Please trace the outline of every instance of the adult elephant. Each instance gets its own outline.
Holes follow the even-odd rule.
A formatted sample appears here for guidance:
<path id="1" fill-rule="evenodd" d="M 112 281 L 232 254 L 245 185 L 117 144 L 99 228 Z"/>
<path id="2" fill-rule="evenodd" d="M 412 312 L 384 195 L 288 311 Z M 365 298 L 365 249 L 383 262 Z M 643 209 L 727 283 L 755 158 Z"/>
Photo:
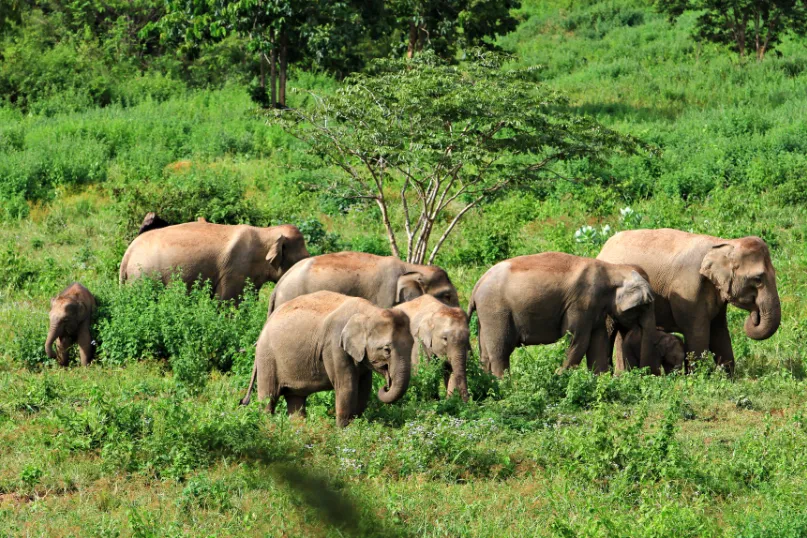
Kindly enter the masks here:
<path id="1" fill-rule="evenodd" d="M 687 352 L 699 357 L 705 350 L 714 353 L 716 362 L 730 372 L 734 372 L 734 352 L 731 347 L 731 338 L 726 320 L 726 308 L 730 303 L 751 313 L 745 321 L 745 334 L 756 341 L 770 338 L 779 327 L 782 312 L 776 287 L 776 275 L 767 246 L 760 237 L 744 237 L 740 239 L 726 239 L 668 229 L 655 230 L 635 230 L 618 233 L 606 242 L 597 258 L 612 263 L 627 263 L 639 266 L 646 272 L 655 297 L 656 322 L 666 331 L 683 333 Z"/>
<path id="2" fill-rule="evenodd" d="M 446 272 L 438 267 L 406 263 L 393 256 L 381 256 L 357 252 L 341 252 L 312 257 L 292 268 L 277 284 L 270 299 L 269 314 L 286 302 L 299 296 L 322 290 L 327 290 L 350 296 L 361 297 L 383 308 L 388 308 L 426 294 L 434 296 L 444 304 L 454 307 L 459 307 L 458 295 Z"/>
<path id="3" fill-rule="evenodd" d="M 289 414 L 305 414 L 306 398 L 312 393 L 328 390 L 335 390 L 337 426 L 346 426 L 353 417 L 360 416 L 367 406 L 372 386 L 373 370 L 386 378 L 386 386 L 379 389 L 377 396 L 383 403 L 392 403 L 403 396 L 410 382 L 413 339 L 410 333 L 409 320 L 405 313 L 391 309 L 382 309 L 363 299 L 326 291 L 320 291 L 296 298 L 281 306 L 266 322 L 256 345 L 255 372 L 243 404 L 248 404 L 256 379 L 259 400 L 268 399 L 268 410 L 273 413 L 279 396 L 285 397 Z"/>
<path id="4" fill-rule="evenodd" d="M 222 225 L 203 222 L 192 222 L 151 230 L 135 238 L 128 248 L 122 260 L 120 271 L 120 282 L 125 283 L 146 275 L 155 275 L 167 283 L 178 270 L 181 278 L 189 287 L 199 278 L 211 281 L 214 295 L 223 300 L 236 299 L 242 294 L 247 278 L 258 289 L 268 281 L 276 282 L 297 262 L 309 256 L 302 233 L 293 225 L 285 225 L 263 228 L 244 225 Z"/>
<path id="5" fill-rule="evenodd" d="M 468 317 L 476 310 L 478 316 L 480 357 L 484 368 L 500 378 L 509 367 L 511 354 L 518 345 L 537 345 L 554 343 L 568 333 L 572 336 L 563 368 L 578 366 L 585 354 L 588 366 L 598 373 L 609 370 L 611 360 L 611 344 L 606 322 L 609 315 L 623 328 L 642 328 L 640 367 L 649 367 L 654 374 L 660 373 L 659 359 L 653 348 L 652 336 L 656 327 L 653 306 L 653 296 L 648 282 L 631 266 L 613 264 L 563 253 L 551 252 L 518 257 L 501 262 L 486 272 L 475 286 L 470 302 Z"/>

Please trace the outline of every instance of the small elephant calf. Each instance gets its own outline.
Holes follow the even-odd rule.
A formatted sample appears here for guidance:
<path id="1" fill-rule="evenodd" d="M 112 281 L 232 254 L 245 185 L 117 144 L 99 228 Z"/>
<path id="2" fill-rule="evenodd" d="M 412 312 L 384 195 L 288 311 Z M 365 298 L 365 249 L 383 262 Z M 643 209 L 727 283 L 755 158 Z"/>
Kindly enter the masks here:
<path id="1" fill-rule="evenodd" d="M 686 354 L 684 341 L 681 337 L 657 329 L 651 336 L 654 349 L 660 360 L 660 364 L 666 373 L 681 369 L 685 363 Z M 641 348 L 642 329 L 637 327 L 627 332 L 624 338 L 621 334 L 617 334 L 615 368 L 616 372 L 632 369 L 638 367 Z"/>
<path id="2" fill-rule="evenodd" d="M 449 307 L 431 295 L 423 295 L 415 299 L 402 303 L 393 309 L 406 313 L 410 320 L 410 329 L 415 342 L 412 352 L 412 364 L 415 368 L 419 361 L 419 350 L 418 340 L 424 347 L 428 356 L 436 356 L 444 359 L 444 379 L 448 398 L 457 389 L 463 400 L 468 401 L 468 393 L 466 373 L 467 358 L 470 350 L 468 319 L 464 311 L 455 307 Z"/>
<path id="3" fill-rule="evenodd" d="M 87 288 L 78 283 L 73 283 L 51 300 L 50 325 L 45 345 L 46 354 L 50 358 L 57 358 L 58 363 L 62 366 L 67 366 L 69 361 L 68 350 L 74 342 L 78 344 L 80 353 L 81 365 L 86 367 L 92 359 L 93 355 L 92 341 L 90 330 L 93 317 L 97 307 L 95 298 Z M 56 342 L 56 351 L 54 351 L 54 342 Z"/>

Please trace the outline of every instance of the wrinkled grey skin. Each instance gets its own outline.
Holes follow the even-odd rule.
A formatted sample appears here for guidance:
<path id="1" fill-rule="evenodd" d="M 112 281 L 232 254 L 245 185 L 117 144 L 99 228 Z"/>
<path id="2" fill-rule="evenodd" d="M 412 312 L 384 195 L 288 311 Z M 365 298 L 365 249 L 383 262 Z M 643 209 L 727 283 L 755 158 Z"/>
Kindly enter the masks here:
<path id="1" fill-rule="evenodd" d="M 647 273 L 649 282 L 655 296 L 655 313 L 658 324 L 665 331 L 682 333 L 685 339 L 686 351 L 700 357 L 707 350 L 714 353 L 716 361 L 732 374 L 735 362 L 726 316 L 727 305 L 731 304 L 749 312 L 743 329 L 749 338 L 761 340 L 771 337 L 778 329 L 781 319 L 781 307 L 777 289 L 775 272 L 767 245 L 758 237 L 726 239 L 668 229 L 626 231 L 617 234 L 607 241 L 597 259 L 615 263 L 633 264 L 640 267 Z"/>
<path id="2" fill-rule="evenodd" d="M 69 361 L 68 350 L 75 342 L 79 347 L 81 365 L 86 366 L 90 363 L 93 357 L 92 337 L 90 331 L 93 316 L 97 308 L 95 298 L 86 287 L 78 283 L 73 283 L 51 301 L 50 320 L 49 329 L 45 344 L 46 355 L 50 358 L 56 358 L 60 366 L 67 366 Z M 54 343 L 57 345 L 54 351 Z"/>
<path id="3" fill-rule="evenodd" d="M 276 282 L 297 262 L 309 256 L 303 236 L 295 226 L 286 225 L 264 228 L 242 225 L 221 225 L 198 221 L 150 230 L 134 239 L 124 255 L 120 270 L 120 282 L 125 283 L 146 275 L 155 275 L 167 284 L 177 270 L 181 270 L 181 278 L 189 287 L 200 278 L 211 281 L 214 295 L 222 300 L 237 299 L 242 293 L 248 278 L 258 290 L 268 281 Z"/>
<path id="4" fill-rule="evenodd" d="M 241 403 L 246 405 L 250 401 L 253 384 L 257 381 L 258 399 L 268 399 L 268 410 L 273 413 L 279 396 L 285 396 L 289 415 L 298 413 L 304 416 L 306 399 L 312 393 L 329 390 L 335 390 L 337 426 L 346 426 L 353 418 L 361 415 L 367 407 L 372 386 L 372 371 L 385 376 L 386 384 L 376 395 L 383 403 L 392 403 L 403 396 L 410 382 L 413 340 L 410 331 L 408 318 L 403 312 L 380 308 L 363 299 L 326 291 L 321 291 L 293 299 L 280 307 L 269 317 L 257 342 L 255 368 L 248 392 Z"/>
<path id="5" fill-rule="evenodd" d="M 569 332 L 572 337 L 563 369 L 578 366 L 585 354 L 589 368 L 598 373 L 608 371 L 611 360 L 611 342 L 606 325 L 606 318 L 610 315 L 623 327 L 655 328 L 652 293 L 646 280 L 630 266 L 616 265 L 562 253 L 551 252 L 509 259 L 496 265 L 485 273 L 476 285 L 471 298 L 468 314 L 478 312 L 480 357 L 484 368 L 500 378 L 509 367 L 510 355 L 518 345 L 537 345 L 554 343 Z M 654 374 L 660 373 L 659 363 L 647 331 L 641 342 L 640 365 L 649 367 Z"/>
<path id="6" fill-rule="evenodd" d="M 682 369 L 685 363 L 686 353 L 683 339 L 676 335 L 655 329 L 651 338 L 656 352 L 659 357 L 661 365 L 666 373 Z M 615 358 L 615 373 L 639 367 L 640 361 L 642 329 L 634 328 L 625 335 L 618 334 L 616 338 L 616 346 L 617 354 Z"/>
<path id="7" fill-rule="evenodd" d="M 447 306 L 430 295 L 424 295 L 413 300 L 402 303 L 393 309 L 403 311 L 409 317 L 411 333 L 415 341 L 412 352 L 412 364 L 415 369 L 419 362 L 420 348 L 418 341 L 422 344 L 427 355 L 439 357 L 444 360 L 444 380 L 449 398 L 457 389 L 464 401 L 468 401 L 468 392 L 466 372 L 467 358 L 470 350 L 468 321 L 465 312 L 458 308 Z"/>
<path id="8" fill-rule="evenodd" d="M 361 297 L 383 308 L 389 308 L 426 294 L 431 295 L 449 306 L 459 307 L 458 295 L 446 272 L 439 267 L 410 264 L 391 256 L 379 256 L 357 252 L 343 252 L 316 256 L 297 264 L 277 284 L 270 299 L 269 314 L 282 304 L 299 296 L 321 290 L 327 290 L 350 296 Z"/>

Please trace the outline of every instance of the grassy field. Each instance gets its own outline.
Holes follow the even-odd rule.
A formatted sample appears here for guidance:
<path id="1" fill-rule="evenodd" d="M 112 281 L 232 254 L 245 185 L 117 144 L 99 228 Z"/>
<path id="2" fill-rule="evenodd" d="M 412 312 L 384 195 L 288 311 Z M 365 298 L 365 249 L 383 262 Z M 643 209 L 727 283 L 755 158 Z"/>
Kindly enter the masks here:
<path id="1" fill-rule="evenodd" d="M 386 254 L 389 250 L 377 212 L 304 189 L 336 172 L 318 164 L 299 143 L 257 117 L 243 86 L 170 93 L 137 103 L 75 112 L 24 115 L 13 108 L 0 108 L 0 431 L 0 536 L 694 536 L 807 537 L 807 350 L 807 209 L 807 49 L 803 42 L 784 40 L 780 57 L 742 64 L 727 50 L 689 40 L 690 17 L 672 26 L 638 0 L 584 1 L 525 2 L 520 29 L 499 40 L 520 65 L 542 65 L 543 83 L 569 96 L 569 106 L 659 148 L 651 155 L 615 157 L 596 185 L 559 182 L 543 192 L 509 196 L 474 212 L 437 258 L 450 273 L 464 306 L 477 278 L 494 262 L 515 255 L 553 250 L 594 256 L 610 232 L 637 227 L 670 227 L 727 237 L 759 235 L 770 244 L 782 301 L 782 326 L 771 340 L 753 343 L 741 333 L 745 312 L 729 308 L 738 376 L 730 381 L 702 360 L 693 375 L 653 378 L 637 374 L 593 376 L 584 370 L 555 375 L 566 344 L 516 350 L 510 376 L 498 382 L 470 365 L 471 403 L 429 397 L 440 376 L 438 366 L 423 367 L 403 401 L 387 407 L 374 400 L 364 417 L 342 431 L 334 426 L 332 393 L 312 398 L 307 421 L 265 415 L 258 404 L 238 408 L 252 366 L 252 347 L 265 317 L 269 285 L 237 308 L 212 302 L 202 288 L 187 296 L 177 287 L 117 287 L 117 266 L 145 211 L 154 209 L 176 221 L 204 216 L 215 222 L 295 223 L 305 232 L 312 253 L 351 249 Z M 98 360 L 88 369 L 60 369 L 42 355 L 49 299 L 74 279 L 85 283 L 100 299 Z M 337 84 L 329 79 L 298 73 L 292 86 L 328 92 Z M 577 241 L 576 230 L 591 226 Z"/>

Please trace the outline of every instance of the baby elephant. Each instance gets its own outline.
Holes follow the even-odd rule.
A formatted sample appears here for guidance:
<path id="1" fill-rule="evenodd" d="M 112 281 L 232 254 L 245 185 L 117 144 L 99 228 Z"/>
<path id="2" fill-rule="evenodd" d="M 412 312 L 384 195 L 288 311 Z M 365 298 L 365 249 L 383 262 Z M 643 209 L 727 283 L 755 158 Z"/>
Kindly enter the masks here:
<path id="1" fill-rule="evenodd" d="M 273 413 L 279 396 L 285 396 L 289 414 L 298 413 L 305 415 L 306 397 L 312 393 L 329 390 L 335 390 L 337 425 L 343 427 L 366 410 L 372 386 L 372 371 L 385 376 L 386 386 L 379 389 L 378 398 L 385 403 L 392 403 L 403 396 L 410 382 L 413 340 L 411 336 L 408 317 L 401 311 L 380 308 L 364 299 L 327 291 L 320 291 L 290 300 L 274 311 L 265 324 L 257 343 L 255 366 L 248 393 L 241 403 L 249 404 L 253 384 L 257 381 L 258 399 L 268 399 L 268 410 Z"/>
<path id="2" fill-rule="evenodd" d="M 415 368 L 419 361 L 419 349 L 418 340 L 422 343 L 428 356 L 436 356 L 444 359 L 444 380 L 449 398 L 458 389 L 463 401 L 468 401 L 468 392 L 466 374 L 467 359 L 470 347 L 467 316 L 461 309 L 447 306 L 431 295 L 424 295 L 399 305 L 393 309 L 404 312 L 409 317 L 411 333 L 415 341 L 412 352 L 412 364 Z"/>
<path id="3" fill-rule="evenodd" d="M 684 341 L 681 337 L 660 330 L 656 330 L 652 332 L 651 340 L 665 373 L 669 373 L 682 368 L 685 362 L 686 354 Z M 640 363 L 642 329 L 637 327 L 627 332 L 624 338 L 621 334 L 617 334 L 616 345 L 615 372 L 632 369 L 638 367 Z"/>
<path id="4" fill-rule="evenodd" d="M 46 354 L 50 358 L 56 358 L 61 366 L 67 366 L 69 361 L 68 350 L 74 342 L 78 344 L 80 353 L 81 365 L 86 367 L 92 359 L 93 353 L 90 331 L 93 316 L 96 310 L 96 300 L 89 290 L 79 283 L 73 283 L 51 301 L 51 309 L 49 314 L 50 326 L 45 345 Z M 55 353 L 52 345 L 58 340 Z"/>

